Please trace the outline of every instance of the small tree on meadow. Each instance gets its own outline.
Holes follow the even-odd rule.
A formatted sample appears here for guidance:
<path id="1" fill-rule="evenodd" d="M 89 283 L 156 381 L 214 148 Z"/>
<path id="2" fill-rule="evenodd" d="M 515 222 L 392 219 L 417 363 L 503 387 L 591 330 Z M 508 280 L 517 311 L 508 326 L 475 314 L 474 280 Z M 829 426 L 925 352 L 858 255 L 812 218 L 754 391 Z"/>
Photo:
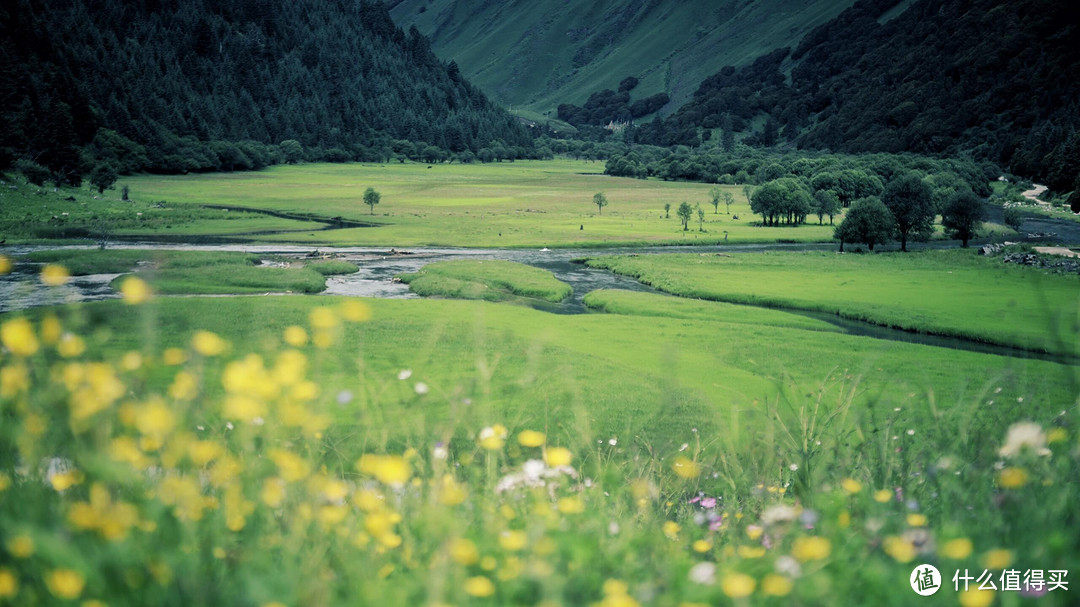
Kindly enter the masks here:
<path id="1" fill-rule="evenodd" d="M 698 219 L 699 223 L 699 231 L 704 233 L 703 227 L 703 223 L 705 216 L 705 212 L 702 208 L 700 204 L 697 204 L 696 209 Z"/>
<path id="2" fill-rule="evenodd" d="M 734 203 L 734 196 L 730 191 L 725 191 L 723 194 L 724 201 L 726 206 L 726 211 L 729 216 L 731 214 L 730 210 L 730 206 Z"/>
<path id="3" fill-rule="evenodd" d="M 984 205 L 980 197 L 970 190 L 963 190 L 956 193 L 948 200 L 942 213 L 942 224 L 954 238 L 960 239 L 964 248 L 968 247 L 968 242 L 977 232 L 985 216 L 985 210 Z"/>
<path id="4" fill-rule="evenodd" d="M 670 216 L 670 212 L 671 204 L 669 203 L 665 203 L 664 208 L 665 214 L 665 218 L 669 218 Z"/>
<path id="5" fill-rule="evenodd" d="M 719 206 L 722 194 L 720 187 L 714 187 L 709 190 L 711 204 L 714 206 L 714 214 L 718 214 L 718 206 Z"/>
<path id="6" fill-rule="evenodd" d="M 688 231 L 688 222 L 691 218 L 693 213 L 693 208 L 688 203 L 684 201 L 680 205 L 677 211 L 677 215 L 682 222 L 683 227 L 683 231 Z"/>
<path id="7" fill-rule="evenodd" d="M 363 200 L 364 204 L 370 207 L 372 216 L 373 214 L 374 206 L 380 203 L 381 197 L 380 193 L 372 187 L 368 187 L 364 193 Z"/>
<path id="8" fill-rule="evenodd" d="M 608 201 L 605 196 L 603 192 L 599 192 L 593 195 L 593 202 L 598 208 L 599 214 L 602 214 L 602 208 L 608 205 Z"/>

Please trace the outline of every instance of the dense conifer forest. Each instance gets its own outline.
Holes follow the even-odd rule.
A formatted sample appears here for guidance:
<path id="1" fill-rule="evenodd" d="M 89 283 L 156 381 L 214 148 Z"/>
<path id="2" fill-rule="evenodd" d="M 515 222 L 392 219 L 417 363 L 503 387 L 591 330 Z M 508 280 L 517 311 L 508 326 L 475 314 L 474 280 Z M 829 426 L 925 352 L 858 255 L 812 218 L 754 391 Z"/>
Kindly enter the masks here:
<path id="1" fill-rule="evenodd" d="M 382 3 L 355 0 L 193 1 L 162 0 L 94 1 L 15 0 L 0 10 L 0 165 L 19 162 L 21 169 L 41 164 L 59 181 L 76 182 L 92 170 L 176 172 L 259 168 L 271 163 L 301 160 L 388 160 L 396 156 L 425 160 L 522 157 L 532 154 L 532 138 L 522 125 L 463 78 L 455 64 L 441 62 L 415 28 L 406 33 L 394 25 Z"/>

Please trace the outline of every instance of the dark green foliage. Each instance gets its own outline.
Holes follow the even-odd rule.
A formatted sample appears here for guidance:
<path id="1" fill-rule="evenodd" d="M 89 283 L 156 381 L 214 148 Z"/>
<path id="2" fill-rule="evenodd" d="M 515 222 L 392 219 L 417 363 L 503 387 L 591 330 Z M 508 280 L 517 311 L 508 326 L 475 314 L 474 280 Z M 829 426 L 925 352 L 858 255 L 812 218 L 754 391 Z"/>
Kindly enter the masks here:
<path id="1" fill-rule="evenodd" d="M 572 104 L 560 104 L 557 109 L 559 118 L 576 126 L 589 125 L 603 126 L 612 123 L 625 123 L 657 111 L 671 100 L 667 93 L 660 93 L 632 102 L 628 89 L 620 88 L 619 92 L 605 90 L 591 94 L 584 106 L 580 107 Z"/>
<path id="2" fill-rule="evenodd" d="M 833 224 L 834 215 L 840 211 L 841 205 L 838 197 L 833 190 L 819 190 L 814 194 L 813 211 L 818 217 L 820 226 L 823 222 L 823 216 L 828 215 L 830 219 L 830 225 Z"/>
<path id="3" fill-rule="evenodd" d="M 602 208 L 608 205 L 608 201 L 605 195 L 601 192 L 597 192 L 593 197 L 593 204 L 598 207 L 598 213 L 602 215 Z"/>
<path id="4" fill-rule="evenodd" d="M 948 202 L 942 212 L 942 224 L 954 238 L 961 239 L 963 247 L 967 247 L 969 239 L 976 235 L 986 213 L 983 200 L 971 191 L 964 190 L 955 193 Z"/>
<path id="5" fill-rule="evenodd" d="M 1080 79 L 1064 76 L 1080 73 L 1080 32 L 1071 3 L 1036 0 L 919 0 L 893 19 L 878 23 L 878 19 L 897 4 L 891 0 L 864 0 L 808 34 L 793 51 L 778 49 L 743 67 L 726 67 L 703 81 L 690 102 L 662 121 L 640 126 L 637 140 L 661 145 L 689 144 L 692 131 L 728 119 L 736 131 L 748 132 L 750 123 L 765 114 L 765 128 L 743 139 L 746 144 L 766 146 L 791 140 L 800 147 L 853 152 L 875 151 L 957 155 L 962 150 L 1009 168 L 1013 173 L 1045 179 L 1053 190 L 1065 192 L 1080 172 Z M 851 200 L 836 191 L 845 205 Z"/>
<path id="6" fill-rule="evenodd" d="M 99 194 L 103 194 L 104 190 L 112 188 L 118 177 L 116 170 L 110 164 L 99 164 L 92 172 L 89 179 L 91 184 L 98 190 Z"/>
<path id="7" fill-rule="evenodd" d="M 924 240 L 932 234 L 935 211 L 932 198 L 932 189 L 915 173 L 909 173 L 891 180 L 886 187 L 881 200 L 894 217 L 897 233 L 901 242 L 901 250 L 906 251 L 906 244 L 909 237 L 916 240 Z"/>
<path id="8" fill-rule="evenodd" d="M 834 239 L 841 241 L 841 252 L 845 242 L 866 244 L 870 251 L 874 250 L 875 245 L 891 241 L 895 234 L 895 221 L 890 211 L 878 197 L 869 197 L 853 202 L 843 221 L 834 229 Z"/>
<path id="9" fill-rule="evenodd" d="M 689 203 L 684 201 L 682 202 L 677 210 L 677 215 L 681 220 L 683 227 L 683 231 L 688 231 L 688 221 L 692 218 L 693 209 Z"/>
<path id="10" fill-rule="evenodd" d="M 750 205 L 753 212 L 762 215 L 762 224 L 768 226 L 774 226 L 782 224 L 794 225 L 804 223 L 806 217 L 812 210 L 812 199 L 808 190 L 802 182 L 794 178 L 781 178 L 766 183 L 756 190 L 751 197 Z"/>
<path id="11" fill-rule="evenodd" d="M 394 139 L 422 142 L 421 155 L 430 146 L 455 152 L 498 146 L 507 158 L 532 154 L 531 138 L 519 123 L 433 55 L 425 38 L 413 29 L 407 34 L 393 24 L 383 3 L 363 0 L 174 3 L 73 0 L 14 0 L 0 12 L 0 118 L 0 146 L 46 166 L 60 182 L 76 183 L 81 173 L 98 163 L 110 163 L 121 173 L 142 170 L 166 172 L 257 169 L 276 162 L 301 160 L 290 141 L 300 144 L 302 157 L 309 160 L 388 160 Z"/>
<path id="12" fill-rule="evenodd" d="M 294 164 L 303 160 L 303 146 L 297 141 L 293 139 L 283 140 L 279 145 L 279 148 L 285 162 L 289 164 Z"/>
<path id="13" fill-rule="evenodd" d="M 45 167 L 32 161 L 24 159 L 20 159 L 15 162 L 14 166 L 15 170 L 21 172 L 29 183 L 39 186 L 43 185 L 50 175 L 49 170 Z"/>
<path id="14" fill-rule="evenodd" d="M 364 193 L 363 198 L 364 204 L 370 207 L 370 214 L 373 214 L 374 206 L 379 204 L 381 200 L 381 194 L 372 187 L 367 187 Z"/>

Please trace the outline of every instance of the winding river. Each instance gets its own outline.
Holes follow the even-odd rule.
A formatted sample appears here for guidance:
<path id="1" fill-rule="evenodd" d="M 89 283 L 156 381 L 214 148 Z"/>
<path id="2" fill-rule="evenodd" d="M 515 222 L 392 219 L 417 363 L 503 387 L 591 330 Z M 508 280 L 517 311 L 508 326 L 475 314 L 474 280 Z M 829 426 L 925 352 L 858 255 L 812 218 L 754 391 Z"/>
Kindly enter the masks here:
<path id="1" fill-rule="evenodd" d="M 533 307 L 556 314 L 578 314 L 590 312 L 583 302 L 585 294 L 598 289 L 618 289 L 656 293 L 660 292 L 633 279 L 584 265 L 576 260 L 602 255 L 680 253 L 714 254 L 719 253 L 749 253 L 773 250 L 803 251 L 808 250 L 835 250 L 835 243 L 814 244 L 760 244 L 689 247 L 646 247 L 587 249 L 504 249 L 414 248 L 403 250 L 363 247 L 344 247 L 327 250 L 335 258 L 354 262 L 360 269 L 356 273 L 328 277 L 326 290 L 321 294 L 383 298 L 414 298 L 408 286 L 393 279 L 400 274 L 414 272 L 434 261 L 464 259 L 513 261 L 545 269 L 573 287 L 573 295 L 559 304 L 536 301 Z M 0 278 L 0 312 L 31 307 L 117 298 L 109 283 L 117 274 L 78 276 L 62 287 L 42 289 L 37 279 L 37 268 L 20 264 L 16 272 Z M 1013 348 L 980 343 L 964 339 L 915 333 L 843 318 L 830 314 L 790 309 L 786 311 L 829 322 L 842 333 L 1021 358 L 1035 358 L 1070 364 L 1080 363 L 1071 357 L 1055 356 Z M 111 248 L 173 250 L 238 251 L 260 255 L 298 259 L 320 256 L 322 252 L 309 246 L 241 244 L 169 244 L 140 242 L 115 245 Z M 19 256 L 35 250 L 65 248 L 52 246 L 16 246 L 7 248 L 6 255 Z M 919 243 L 931 248 L 955 246 L 949 243 Z"/>

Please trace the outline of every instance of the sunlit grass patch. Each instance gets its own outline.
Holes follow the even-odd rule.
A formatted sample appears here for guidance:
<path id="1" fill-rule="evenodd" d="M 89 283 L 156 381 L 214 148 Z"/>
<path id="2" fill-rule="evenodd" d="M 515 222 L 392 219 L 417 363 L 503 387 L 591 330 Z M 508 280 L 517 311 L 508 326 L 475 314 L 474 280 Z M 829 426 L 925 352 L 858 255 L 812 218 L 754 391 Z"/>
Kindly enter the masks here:
<path id="1" fill-rule="evenodd" d="M 1000 260 L 979 256 L 970 249 L 869 255 L 822 253 L 768 253 L 731 256 L 661 255 L 634 257 L 597 257 L 588 262 L 590 266 L 610 269 L 674 294 L 712 300 L 818 311 L 913 331 L 947 335 L 1041 351 L 1076 355 L 1080 334 L 1076 320 L 1080 297 L 1076 277 L 1051 275 L 1028 268 L 1003 265 Z"/>
<path id="2" fill-rule="evenodd" d="M 326 260 L 324 261 L 319 261 L 306 264 L 305 267 L 309 268 L 325 276 L 347 274 L 356 273 L 359 269 L 358 265 L 342 260 Z"/>
<path id="3" fill-rule="evenodd" d="M 513 262 L 498 260 L 460 260 L 438 262 L 426 265 L 416 273 L 400 276 L 401 280 L 409 284 L 412 291 L 420 295 L 449 297 L 463 299 L 480 299 L 490 301 L 502 301 L 517 297 L 535 298 L 553 302 L 561 301 L 572 295 L 572 288 L 558 279 L 549 271 Z"/>

